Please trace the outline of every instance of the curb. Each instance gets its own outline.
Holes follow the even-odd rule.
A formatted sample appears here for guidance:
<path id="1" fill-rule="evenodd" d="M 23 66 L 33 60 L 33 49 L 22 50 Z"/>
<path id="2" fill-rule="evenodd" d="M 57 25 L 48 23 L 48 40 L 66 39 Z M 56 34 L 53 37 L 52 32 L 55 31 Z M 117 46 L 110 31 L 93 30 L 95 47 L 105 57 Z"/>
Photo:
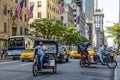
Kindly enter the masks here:
<path id="1" fill-rule="evenodd" d="M 117 66 L 114 70 L 114 80 L 118 80 L 118 77 Z M 118 59 L 117 58 L 120 57 L 120 56 L 117 56 L 116 59 L 117 63 L 118 61 Z"/>
<path id="2" fill-rule="evenodd" d="M 12 59 L 0 59 L 0 62 L 5 62 L 12 61 Z"/>
<path id="3" fill-rule="evenodd" d="M 118 80 L 117 69 L 117 67 L 114 71 L 114 80 Z"/>

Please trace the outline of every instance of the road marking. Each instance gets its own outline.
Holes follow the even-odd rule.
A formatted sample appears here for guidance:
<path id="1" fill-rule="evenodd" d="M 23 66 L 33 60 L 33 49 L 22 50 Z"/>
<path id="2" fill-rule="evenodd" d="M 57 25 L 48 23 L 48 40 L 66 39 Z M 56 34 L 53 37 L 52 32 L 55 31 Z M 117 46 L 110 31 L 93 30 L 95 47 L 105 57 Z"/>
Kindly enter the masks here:
<path id="1" fill-rule="evenodd" d="M 0 64 L 6 64 L 11 63 L 18 62 L 20 61 L 10 61 L 8 62 L 1 62 Z"/>
<path id="2" fill-rule="evenodd" d="M 23 66 L 30 65 L 32 66 L 32 63 L 24 63 L 22 64 L 17 64 L 8 66 L 2 67 L 0 69 L 13 69 L 18 68 Z"/>

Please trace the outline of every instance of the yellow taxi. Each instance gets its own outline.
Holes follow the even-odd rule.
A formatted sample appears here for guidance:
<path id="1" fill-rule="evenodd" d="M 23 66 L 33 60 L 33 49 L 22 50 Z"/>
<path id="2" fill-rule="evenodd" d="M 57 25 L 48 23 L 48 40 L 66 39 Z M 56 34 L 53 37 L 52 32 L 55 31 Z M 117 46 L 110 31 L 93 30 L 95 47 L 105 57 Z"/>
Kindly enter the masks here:
<path id="1" fill-rule="evenodd" d="M 69 54 L 70 58 L 81 58 L 82 57 L 81 53 L 78 53 L 77 47 L 73 47 L 72 50 L 69 51 Z M 90 56 L 94 56 L 96 52 L 92 49 L 88 49 L 88 52 Z"/>
<path id="2" fill-rule="evenodd" d="M 33 61 L 34 59 L 34 50 L 32 49 L 26 49 L 28 50 L 24 50 L 21 55 L 20 58 L 21 61 L 28 60 Z"/>
<path id="3" fill-rule="evenodd" d="M 96 53 L 94 49 L 90 48 L 87 49 L 90 56 L 94 56 Z"/>
<path id="4" fill-rule="evenodd" d="M 78 53 L 77 47 L 73 47 L 69 52 L 70 59 L 71 58 L 81 58 L 82 57 L 81 54 Z"/>

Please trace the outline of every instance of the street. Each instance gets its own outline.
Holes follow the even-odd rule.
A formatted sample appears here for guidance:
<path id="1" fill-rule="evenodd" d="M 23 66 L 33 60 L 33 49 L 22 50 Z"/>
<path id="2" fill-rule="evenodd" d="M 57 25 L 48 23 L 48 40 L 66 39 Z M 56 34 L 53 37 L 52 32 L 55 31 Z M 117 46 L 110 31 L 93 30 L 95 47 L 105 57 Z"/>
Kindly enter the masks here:
<path id="1" fill-rule="evenodd" d="M 32 62 L 22 62 L 18 60 L 18 61 L 2 62 L 0 64 L 0 80 L 113 80 L 113 70 L 109 69 L 107 66 L 103 66 L 100 64 L 92 65 L 88 68 L 81 68 L 79 64 L 79 59 L 70 59 L 70 62 L 62 64 L 60 63 L 58 63 L 57 67 L 58 65 L 57 73 L 55 74 L 51 73 L 51 71 L 50 70 L 46 70 L 42 73 L 41 73 L 36 77 L 33 76 L 32 71 Z"/>

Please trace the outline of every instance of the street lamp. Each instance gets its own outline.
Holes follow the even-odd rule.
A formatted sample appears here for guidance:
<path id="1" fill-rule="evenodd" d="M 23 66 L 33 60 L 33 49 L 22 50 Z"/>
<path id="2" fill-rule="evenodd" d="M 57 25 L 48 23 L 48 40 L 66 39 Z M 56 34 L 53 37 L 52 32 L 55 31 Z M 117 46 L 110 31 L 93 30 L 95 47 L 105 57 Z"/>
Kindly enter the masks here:
<path id="1" fill-rule="evenodd" d="M 117 28 L 116 33 L 117 31 L 117 36 L 118 44 L 117 49 L 118 47 L 117 52 L 118 53 L 119 53 L 120 41 L 119 42 L 120 33 L 119 35 L 120 31 L 119 26 L 116 25 L 119 24 L 111 21 L 105 21 L 108 22 L 115 24 L 116 28 Z"/>

